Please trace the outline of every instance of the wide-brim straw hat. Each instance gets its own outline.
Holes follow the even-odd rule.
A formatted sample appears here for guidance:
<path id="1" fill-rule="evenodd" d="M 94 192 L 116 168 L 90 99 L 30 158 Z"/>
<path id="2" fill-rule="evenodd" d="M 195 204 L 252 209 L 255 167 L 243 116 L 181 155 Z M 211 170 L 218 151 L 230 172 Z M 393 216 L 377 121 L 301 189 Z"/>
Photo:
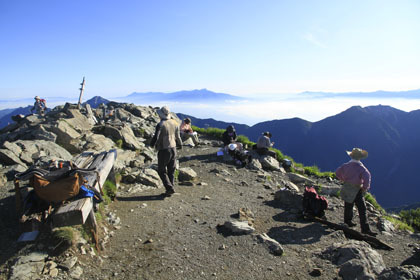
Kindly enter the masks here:
<path id="1" fill-rule="evenodd" d="M 359 160 L 367 158 L 368 154 L 369 153 L 365 150 L 358 148 L 353 148 L 353 150 L 351 151 L 346 151 L 349 156 L 353 159 L 355 160 Z"/>
<path id="2" fill-rule="evenodd" d="M 35 96 L 34 99 L 37 100 L 41 98 L 39 96 Z"/>
<path id="3" fill-rule="evenodd" d="M 157 113 L 161 119 L 170 119 L 171 117 L 169 108 L 167 106 L 163 106 L 163 107 L 157 110 Z"/>

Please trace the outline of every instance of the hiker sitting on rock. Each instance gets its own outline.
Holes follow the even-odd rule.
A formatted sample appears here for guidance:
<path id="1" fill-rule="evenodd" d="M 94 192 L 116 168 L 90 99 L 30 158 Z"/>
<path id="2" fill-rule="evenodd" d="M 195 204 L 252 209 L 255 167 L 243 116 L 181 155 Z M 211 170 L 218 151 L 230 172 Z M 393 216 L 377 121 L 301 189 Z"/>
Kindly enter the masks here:
<path id="1" fill-rule="evenodd" d="M 273 151 L 269 150 L 274 144 L 274 142 L 271 142 L 270 137 L 271 139 L 272 135 L 271 133 L 267 131 L 268 132 L 264 132 L 258 139 L 256 146 L 257 149 L 256 150 L 259 155 L 268 155 L 274 158 L 276 158 L 276 153 Z"/>
<path id="2" fill-rule="evenodd" d="M 365 158 L 368 156 L 368 152 L 359 148 L 353 148 L 352 152 L 346 151 L 352 160 L 340 166 L 336 171 L 337 178 L 344 182 L 343 186 L 340 191 L 341 198 L 345 201 L 344 218 L 344 222 L 350 227 L 356 226 L 356 224 L 352 222 L 353 214 L 353 207 L 355 203 L 359 213 L 361 232 L 372 236 L 376 236 L 376 233 L 372 232 L 367 221 L 366 210 L 366 205 L 364 199 L 364 194 L 369 190 L 371 181 L 371 175 L 367 168 L 362 164 L 360 160 Z"/>
<path id="3" fill-rule="evenodd" d="M 176 154 L 177 156 L 176 147 L 178 144 L 182 149 L 182 142 L 179 131 L 179 125 L 175 120 L 171 118 L 170 112 L 168 106 L 164 106 L 160 109 L 157 112 L 161 120 L 156 126 L 155 133 L 151 141 L 151 146 L 156 148 L 158 151 L 158 173 L 163 183 L 166 190 L 164 196 L 168 197 L 175 193 L 174 186 L 174 174 L 176 167 Z"/>
<path id="4" fill-rule="evenodd" d="M 241 150 L 243 149 L 242 143 L 237 142 L 236 140 L 237 138 L 236 131 L 233 125 L 229 125 L 226 129 L 222 136 L 223 143 L 224 143 L 225 150 L 228 150 L 228 145 L 231 144 L 237 144 L 236 149 Z"/>
<path id="5" fill-rule="evenodd" d="M 199 143 L 197 132 L 193 131 L 192 127 L 191 126 L 191 119 L 189 118 L 185 118 L 182 122 L 180 126 L 180 134 L 182 141 L 185 141 L 191 138 L 194 144 L 194 145 L 198 145 Z"/>
<path id="6" fill-rule="evenodd" d="M 45 99 L 41 99 L 39 96 L 35 96 L 35 100 L 33 108 L 31 108 L 31 112 L 35 111 L 37 115 L 44 115 L 45 112 L 47 108 L 46 105 L 46 101 Z"/>

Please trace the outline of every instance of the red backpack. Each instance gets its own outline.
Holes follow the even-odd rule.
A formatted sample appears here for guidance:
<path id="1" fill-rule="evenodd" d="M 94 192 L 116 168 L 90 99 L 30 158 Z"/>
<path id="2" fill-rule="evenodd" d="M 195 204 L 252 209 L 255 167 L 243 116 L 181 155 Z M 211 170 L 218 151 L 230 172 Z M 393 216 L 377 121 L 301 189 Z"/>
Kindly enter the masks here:
<path id="1" fill-rule="evenodd" d="M 325 215 L 325 211 L 328 207 L 328 200 L 323 196 L 318 195 L 314 187 L 312 186 L 306 187 L 303 196 L 303 208 L 304 214 L 318 217 L 322 217 Z"/>

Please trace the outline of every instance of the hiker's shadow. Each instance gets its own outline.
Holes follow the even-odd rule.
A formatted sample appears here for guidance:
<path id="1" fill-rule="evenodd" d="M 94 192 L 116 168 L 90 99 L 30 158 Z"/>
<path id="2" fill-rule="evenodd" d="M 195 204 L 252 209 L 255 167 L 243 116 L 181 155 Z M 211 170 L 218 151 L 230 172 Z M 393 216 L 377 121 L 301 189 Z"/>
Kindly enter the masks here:
<path id="1" fill-rule="evenodd" d="M 218 159 L 217 158 L 214 154 L 210 153 L 212 154 L 193 155 L 185 155 L 179 158 L 179 162 L 181 163 L 186 162 L 192 160 L 196 160 L 204 162 L 212 162 Z"/>
<path id="2" fill-rule="evenodd" d="M 26 245 L 22 243 L 17 243 L 17 239 L 21 233 L 21 230 L 16 209 L 15 196 L 10 196 L 0 200 L 0 248 L 2 248 L 0 251 L 0 265 L 2 265 L 8 261 L 14 256 L 15 256 L 18 251 Z"/>
<path id="3" fill-rule="evenodd" d="M 161 194 L 159 195 L 149 195 L 139 196 L 121 197 L 116 197 L 117 201 L 149 201 L 160 200 L 164 200 L 165 196 Z"/>
<path id="4" fill-rule="evenodd" d="M 274 227 L 269 230 L 267 234 L 272 238 L 282 244 L 310 244 L 314 243 L 319 242 L 322 236 L 329 234 L 322 225 L 318 224 L 309 224 L 302 227 L 295 227 L 287 225 L 284 226 Z"/>

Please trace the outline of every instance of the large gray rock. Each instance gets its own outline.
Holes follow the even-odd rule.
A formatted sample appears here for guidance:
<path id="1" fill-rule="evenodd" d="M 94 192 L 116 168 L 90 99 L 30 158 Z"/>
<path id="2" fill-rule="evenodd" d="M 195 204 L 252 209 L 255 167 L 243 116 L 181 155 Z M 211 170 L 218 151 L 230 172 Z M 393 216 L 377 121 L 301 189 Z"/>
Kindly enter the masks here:
<path id="1" fill-rule="evenodd" d="M 136 182 L 138 182 L 144 185 L 156 188 L 159 188 L 163 186 L 163 185 L 160 179 L 159 175 L 156 170 L 149 168 L 147 168 L 145 169 L 137 175 Z"/>
<path id="2" fill-rule="evenodd" d="M 56 143 L 64 147 L 68 150 L 73 153 L 77 153 L 81 151 L 80 150 L 79 142 L 81 138 L 81 134 L 72 127 L 66 120 L 62 119 L 58 120 L 54 126 L 47 127 L 48 130 L 56 135 L 57 135 Z"/>
<path id="3" fill-rule="evenodd" d="M 138 140 L 134 134 L 132 130 L 129 126 L 125 125 L 121 128 L 120 133 L 125 147 L 131 150 L 140 150 L 146 146 Z"/>
<path id="4" fill-rule="evenodd" d="M 380 280 L 420 280 L 420 267 L 412 265 L 405 265 L 403 266 L 402 266 L 387 268 L 379 275 L 377 279 Z"/>
<path id="5" fill-rule="evenodd" d="M 77 109 L 68 109 L 67 112 L 70 117 L 71 118 L 64 119 L 69 125 L 79 132 L 90 131 L 93 127 L 90 120 Z"/>
<path id="6" fill-rule="evenodd" d="M 283 167 L 281 167 L 279 162 L 274 158 L 270 156 L 261 156 L 259 159 L 260 162 L 264 170 L 265 169 L 270 170 L 281 171 L 282 173 L 286 173 Z"/>
<path id="7" fill-rule="evenodd" d="M 10 150 L 6 149 L 0 149 L 0 163 L 6 165 L 13 165 L 17 164 L 22 165 L 26 165 L 20 160 L 19 156 Z"/>
<path id="8" fill-rule="evenodd" d="M 282 189 L 276 192 L 274 198 L 277 201 L 283 206 L 287 208 L 291 208 L 296 209 L 300 211 L 303 210 L 302 205 L 302 195 L 299 193 L 293 190 L 291 190 L 287 188 L 282 188 Z"/>
<path id="9" fill-rule="evenodd" d="M 381 255 L 371 248 L 370 244 L 360 241 L 350 240 L 343 243 L 336 243 L 329 247 L 324 251 L 322 256 L 328 259 L 340 268 L 339 274 L 344 280 L 357 279 L 373 279 L 385 269 L 385 265 Z"/>
<path id="10" fill-rule="evenodd" d="M 251 169 L 252 170 L 260 170 L 262 169 L 262 165 L 258 159 L 254 158 L 252 158 L 250 162 L 247 166 L 247 168 Z"/>
<path id="11" fill-rule="evenodd" d="M 127 150 L 117 149 L 117 158 L 114 164 L 114 169 L 117 171 L 119 171 L 130 165 L 131 161 L 135 160 L 138 157 L 136 152 L 134 151 Z"/>
<path id="12" fill-rule="evenodd" d="M 45 129 L 46 128 L 42 125 L 38 125 L 40 126 L 31 131 L 31 139 L 40 140 L 44 140 L 54 142 L 56 142 L 57 136 L 57 135 Z"/>
<path id="13" fill-rule="evenodd" d="M 178 180 L 181 181 L 193 181 L 196 179 L 197 175 L 197 174 L 192 168 L 188 167 L 184 168 L 177 169 L 179 170 Z"/>
<path id="14" fill-rule="evenodd" d="M 14 142 L 21 147 L 22 151 L 19 158 L 25 158 L 32 161 L 32 163 L 37 159 L 43 157 L 47 157 L 51 159 L 62 160 L 71 160 L 72 156 L 67 150 L 57 144 L 53 142 L 42 140 L 31 141 L 27 140 L 19 140 Z"/>
<path id="15" fill-rule="evenodd" d="M 86 143 L 83 148 L 86 151 L 90 150 L 97 151 L 106 151 L 114 148 L 115 146 L 115 142 L 101 134 L 92 134 L 86 137 Z"/>

